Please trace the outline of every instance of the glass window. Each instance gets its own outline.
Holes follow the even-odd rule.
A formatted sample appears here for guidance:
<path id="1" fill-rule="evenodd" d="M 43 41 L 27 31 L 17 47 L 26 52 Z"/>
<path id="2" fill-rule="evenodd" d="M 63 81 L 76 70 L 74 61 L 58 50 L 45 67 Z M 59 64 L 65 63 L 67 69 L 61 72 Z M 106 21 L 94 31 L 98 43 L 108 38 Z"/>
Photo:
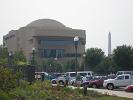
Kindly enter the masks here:
<path id="1" fill-rule="evenodd" d="M 42 39 L 37 40 L 39 41 L 37 42 L 41 45 L 67 45 L 74 44 L 74 43 L 73 39 L 58 39 L 60 38 L 55 39 L 46 37 Z"/>
<path id="2" fill-rule="evenodd" d="M 116 78 L 119 80 L 123 80 L 124 78 L 124 76 L 120 76 Z"/>
<path id="3" fill-rule="evenodd" d="M 91 75 L 89 72 L 88 75 Z"/>
<path id="4" fill-rule="evenodd" d="M 131 72 L 125 72 L 125 74 L 131 74 Z"/>
<path id="5" fill-rule="evenodd" d="M 43 53 L 43 49 L 38 49 L 39 51 L 39 57 L 43 58 L 44 54 Z"/>
<path id="6" fill-rule="evenodd" d="M 55 59 L 56 55 L 56 50 L 52 49 L 54 50 L 50 50 L 49 49 L 50 53 L 49 57 L 54 57 Z"/>
<path id="7" fill-rule="evenodd" d="M 117 75 L 122 75 L 124 73 L 122 72 L 117 72 Z"/>
<path id="8" fill-rule="evenodd" d="M 87 73 L 78 73 L 82 76 L 88 75 L 87 74 Z"/>
<path id="9" fill-rule="evenodd" d="M 62 58 L 64 55 L 64 50 L 62 49 L 58 49 L 60 50 L 56 50 L 56 57 L 58 58 Z"/>
<path id="10" fill-rule="evenodd" d="M 93 77 L 86 77 L 87 82 L 88 81 L 93 79 Z"/>
<path id="11" fill-rule="evenodd" d="M 129 78 L 128 74 L 126 77 L 125 75 L 125 79 L 129 79 Z"/>
<path id="12" fill-rule="evenodd" d="M 76 73 L 70 73 L 70 77 L 76 77 Z"/>
<path id="13" fill-rule="evenodd" d="M 60 58 L 64 57 L 64 50 L 62 49 L 39 49 L 39 57 L 46 58 L 51 58 L 49 57 L 57 58 L 55 57 Z"/>

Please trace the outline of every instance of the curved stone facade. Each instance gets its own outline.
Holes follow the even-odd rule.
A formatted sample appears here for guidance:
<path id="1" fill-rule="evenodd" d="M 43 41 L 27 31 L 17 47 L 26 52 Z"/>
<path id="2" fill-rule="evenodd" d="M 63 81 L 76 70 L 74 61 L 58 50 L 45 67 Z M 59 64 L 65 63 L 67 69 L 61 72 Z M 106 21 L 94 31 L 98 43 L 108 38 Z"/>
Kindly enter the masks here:
<path id="1" fill-rule="evenodd" d="M 41 19 L 32 22 L 26 26 L 21 28 L 17 30 L 13 30 L 3 37 L 3 42 L 8 48 L 9 53 L 11 51 L 13 52 L 21 50 L 23 51 L 28 61 L 30 61 L 32 56 L 32 49 L 34 46 L 36 54 L 36 59 L 39 61 L 46 60 L 50 58 L 58 58 L 56 59 L 60 62 L 65 62 L 67 61 L 75 58 L 75 53 L 74 40 L 73 40 L 75 36 L 79 36 L 79 40 L 78 49 L 77 54 L 78 52 L 78 60 L 81 61 L 82 55 L 85 51 L 86 37 L 85 30 L 75 29 L 69 28 L 67 27 L 63 24 L 57 21 L 50 19 Z"/>

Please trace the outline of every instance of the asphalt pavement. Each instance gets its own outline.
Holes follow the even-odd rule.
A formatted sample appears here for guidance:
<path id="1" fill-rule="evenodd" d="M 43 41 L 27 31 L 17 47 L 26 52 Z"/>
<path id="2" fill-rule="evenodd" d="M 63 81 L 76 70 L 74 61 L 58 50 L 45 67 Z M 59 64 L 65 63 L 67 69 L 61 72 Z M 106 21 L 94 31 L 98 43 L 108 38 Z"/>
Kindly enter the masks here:
<path id="1" fill-rule="evenodd" d="M 88 90 L 93 90 L 99 92 L 103 94 L 106 94 L 114 96 L 122 97 L 129 98 L 133 98 L 133 93 L 131 93 L 123 91 L 123 89 L 110 90 L 104 89 L 98 89 L 92 88 L 88 88 Z"/>
<path id="2" fill-rule="evenodd" d="M 114 96 L 122 97 L 129 98 L 133 98 L 133 93 L 126 92 L 122 89 L 109 90 L 105 89 L 101 89 L 91 88 L 87 88 L 87 90 L 91 90 L 96 91 L 100 93 Z M 77 87 L 69 86 L 74 89 Z M 81 88 L 82 88 L 82 87 L 81 86 Z"/>

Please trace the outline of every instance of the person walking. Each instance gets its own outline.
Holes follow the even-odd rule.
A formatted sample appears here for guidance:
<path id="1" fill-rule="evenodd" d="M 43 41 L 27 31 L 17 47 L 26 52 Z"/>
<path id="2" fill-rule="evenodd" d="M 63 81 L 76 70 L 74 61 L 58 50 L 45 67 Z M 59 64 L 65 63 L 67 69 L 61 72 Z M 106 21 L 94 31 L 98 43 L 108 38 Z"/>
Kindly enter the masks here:
<path id="1" fill-rule="evenodd" d="M 79 87 L 81 84 L 82 78 L 80 74 L 79 73 L 76 77 L 76 85 Z"/>
<path id="2" fill-rule="evenodd" d="M 69 82 L 69 76 L 67 75 L 65 75 L 65 85 L 68 86 Z"/>

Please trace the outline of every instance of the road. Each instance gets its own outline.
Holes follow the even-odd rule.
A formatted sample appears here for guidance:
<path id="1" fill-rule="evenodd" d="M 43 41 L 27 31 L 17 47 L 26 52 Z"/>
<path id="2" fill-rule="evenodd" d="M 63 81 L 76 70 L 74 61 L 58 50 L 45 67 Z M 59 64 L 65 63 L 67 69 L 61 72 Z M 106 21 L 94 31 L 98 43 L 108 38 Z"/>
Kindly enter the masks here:
<path id="1" fill-rule="evenodd" d="M 123 97 L 129 98 L 133 98 L 133 93 L 129 93 L 122 90 L 123 89 L 110 90 L 104 89 L 100 89 L 88 88 L 88 90 L 93 90 L 101 93 L 110 95 L 114 96 Z"/>
<path id="2" fill-rule="evenodd" d="M 122 97 L 129 98 L 133 98 L 133 93 L 130 93 L 123 91 L 123 89 L 110 90 L 104 89 L 98 89 L 92 88 L 88 88 L 88 90 L 93 90 L 99 92 L 103 94 L 106 94 L 114 96 Z M 69 86 L 74 89 L 75 88 L 77 87 Z M 82 87 L 81 86 L 81 88 L 82 88 Z"/>

